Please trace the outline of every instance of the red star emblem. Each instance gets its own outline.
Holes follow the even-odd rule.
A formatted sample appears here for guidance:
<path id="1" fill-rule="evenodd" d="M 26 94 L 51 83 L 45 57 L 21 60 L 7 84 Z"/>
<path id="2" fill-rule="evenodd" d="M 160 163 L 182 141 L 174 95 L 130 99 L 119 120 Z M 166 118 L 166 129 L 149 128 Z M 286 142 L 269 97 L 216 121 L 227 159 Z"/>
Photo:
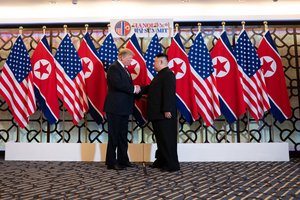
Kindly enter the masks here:
<path id="1" fill-rule="evenodd" d="M 221 71 L 227 72 L 226 71 L 225 67 L 224 67 L 227 61 L 221 62 L 220 61 L 217 57 L 217 62 L 214 66 L 214 67 L 216 70 L 216 74 L 217 74 Z"/>
<path id="2" fill-rule="evenodd" d="M 127 68 L 130 74 L 134 74 L 137 75 L 136 70 L 135 72 L 135 68 L 137 64 L 137 63 L 134 64 L 127 67 Z"/>
<path id="3" fill-rule="evenodd" d="M 83 60 L 82 59 L 82 63 L 84 74 L 87 72 L 91 72 L 91 71 L 88 66 L 89 66 L 89 65 L 91 61 L 86 62 Z"/>
<path id="4" fill-rule="evenodd" d="M 183 64 L 183 62 L 179 63 L 176 63 L 174 59 L 173 62 L 173 67 L 171 69 L 174 73 L 176 77 L 177 73 L 184 73 L 181 68 L 181 67 Z"/>
<path id="5" fill-rule="evenodd" d="M 48 70 L 47 69 L 48 65 L 49 67 L 49 63 L 48 63 L 44 65 L 43 65 L 41 61 L 40 62 L 40 67 L 37 69 L 35 70 L 38 72 L 40 72 L 40 79 L 43 75 L 44 74 L 49 74 Z"/>
<path id="6" fill-rule="evenodd" d="M 264 71 L 266 75 L 267 71 L 269 71 L 274 72 L 274 71 L 271 66 L 273 62 L 273 60 L 272 60 L 269 62 L 267 62 L 263 57 L 262 61 L 263 60 L 262 64 L 262 68 Z"/>

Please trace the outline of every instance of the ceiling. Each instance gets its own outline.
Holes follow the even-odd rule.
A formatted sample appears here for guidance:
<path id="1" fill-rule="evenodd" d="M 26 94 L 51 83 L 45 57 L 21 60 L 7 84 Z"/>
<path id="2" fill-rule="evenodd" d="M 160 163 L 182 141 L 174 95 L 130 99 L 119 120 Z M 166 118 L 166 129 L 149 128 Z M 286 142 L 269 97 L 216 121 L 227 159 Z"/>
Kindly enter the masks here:
<path id="1" fill-rule="evenodd" d="M 121 0 L 117 1 L 107 0 L 0 0 L 0 6 L 1 10 L 0 23 L 8 24 L 17 23 L 21 24 L 28 23 L 44 23 L 67 22 L 108 22 L 112 19 L 147 19 L 156 18 L 161 19 L 166 18 L 170 18 L 176 21 L 207 21 L 264 20 L 300 20 L 300 0 L 277 0 L 277 3 L 272 0 Z"/>

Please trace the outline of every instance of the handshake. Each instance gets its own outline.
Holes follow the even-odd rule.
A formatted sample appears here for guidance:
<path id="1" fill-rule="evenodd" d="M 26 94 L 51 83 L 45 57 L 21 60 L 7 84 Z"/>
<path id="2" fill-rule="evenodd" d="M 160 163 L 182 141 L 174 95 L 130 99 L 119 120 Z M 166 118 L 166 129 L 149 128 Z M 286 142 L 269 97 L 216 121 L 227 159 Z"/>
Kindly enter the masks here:
<path id="1" fill-rule="evenodd" d="M 141 88 L 140 85 L 134 85 L 134 93 L 137 94 L 141 92 Z"/>

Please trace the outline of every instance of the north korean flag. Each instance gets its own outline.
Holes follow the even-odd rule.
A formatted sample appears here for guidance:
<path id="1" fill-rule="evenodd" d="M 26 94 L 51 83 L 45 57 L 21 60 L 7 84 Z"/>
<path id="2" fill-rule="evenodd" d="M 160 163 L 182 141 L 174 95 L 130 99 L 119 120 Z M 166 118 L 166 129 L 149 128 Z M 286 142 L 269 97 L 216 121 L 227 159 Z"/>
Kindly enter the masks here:
<path id="1" fill-rule="evenodd" d="M 128 71 L 130 72 L 133 82 L 134 85 L 138 85 L 143 86 L 149 85 L 151 81 L 149 77 L 148 78 L 148 73 L 145 60 L 144 59 L 143 55 L 136 36 L 137 35 L 133 34 L 125 47 L 133 51 L 135 55 L 134 56 L 130 66 L 128 66 Z M 135 106 L 133 114 L 135 118 L 137 121 L 138 125 L 143 126 L 146 122 L 146 116 L 147 110 L 146 103 L 147 102 L 142 99 L 139 99 L 135 100 Z"/>
<path id="2" fill-rule="evenodd" d="M 171 44 L 167 53 L 169 61 L 168 65 L 170 69 L 174 72 L 176 79 L 176 89 L 177 103 L 177 107 L 184 117 L 190 124 L 199 118 L 199 115 L 197 111 L 197 107 L 196 100 L 193 88 L 193 77 L 191 73 L 191 69 L 188 58 L 183 45 L 180 39 L 180 36 L 177 32 L 172 40 Z"/>
<path id="3" fill-rule="evenodd" d="M 265 33 L 257 51 L 258 55 L 260 58 L 261 63 L 264 74 L 267 90 L 268 95 L 271 107 L 271 112 L 275 119 L 277 119 L 280 123 L 292 116 L 292 113 L 288 94 L 286 86 L 285 77 L 282 64 L 281 58 L 275 45 L 272 39 L 270 32 L 269 31 Z"/>
<path id="4" fill-rule="evenodd" d="M 33 78 L 35 94 L 36 98 L 43 113 L 49 123 L 53 124 L 58 121 L 59 117 L 59 105 L 57 87 L 56 71 L 56 67 L 55 62 L 45 35 L 44 35 L 38 44 L 32 56 L 31 60 L 31 64 L 33 68 L 34 75 Z"/>
<path id="5" fill-rule="evenodd" d="M 220 104 L 221 112 L 225 117 L 229 124 L 237 120 L 240 116 L 246 112 L 246 104 L 244 100 L 244 96 L 241 77 L 241 74 L 238 69 L 238 65 L 231 46 L 226 33 L 225 30 L 221 35 L 217 42 L 214 46 L 211 52 L 211 55 L 214 67 L 216 71 L 217 91 L 218 89 Z"/>
<path id="6" fill-rule="evenodd" d="M 103 109 L 105 98 L 107 94 L 107 85 L 104 68 L 94 45 L 90 37 L 90 33 L 86 33 L 82 41 L 78 50 L 78 54 L 80 58 L 82 63 L 85 80 L 86 86 L 86 90 L 89 106 L 89 112 L 98 125 L 102 122 L 105 113 L 104 113 Z"/>

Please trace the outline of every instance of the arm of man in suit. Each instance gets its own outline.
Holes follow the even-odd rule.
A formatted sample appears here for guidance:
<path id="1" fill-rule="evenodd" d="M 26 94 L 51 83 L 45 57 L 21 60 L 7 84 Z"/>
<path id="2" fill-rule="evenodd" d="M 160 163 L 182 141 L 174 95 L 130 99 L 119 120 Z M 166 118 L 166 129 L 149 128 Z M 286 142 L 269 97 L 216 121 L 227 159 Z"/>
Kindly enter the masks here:
<path id="1" fill-rule="evenodd" d="M 149 85 L 145 86 L 141 86 L 140 88 L 140 92 L 135 95 L 135 98 L 138 99 L 144 98 L 142 99 L 145 100 L 146 100 L 146 94 L 148 94 L 149 86 Z"/>
<path id="2" fill-rule="evenodd" d="M 167 118 L 171 118 L 172 116 L 172 111 L 176 105 L 176 80 L 174 74 L 172 74 L 174 73 L 170 74 L 163 79 L 163 85 L 162 104 L 162 111 L 164 112 L 164 116 Z"/>
<path id="3" fill-rule="evenodd" d="M 107 75 L 107 79 L 111 86 L 116 90 L 118 90 L 129 94 L 133 94 L 134 92 L 134 86 L 129 82 L 127 77 L 123 75 L 121 71 L 119 70 L 117 66 L 111 65 L 108 70 Z"/>

